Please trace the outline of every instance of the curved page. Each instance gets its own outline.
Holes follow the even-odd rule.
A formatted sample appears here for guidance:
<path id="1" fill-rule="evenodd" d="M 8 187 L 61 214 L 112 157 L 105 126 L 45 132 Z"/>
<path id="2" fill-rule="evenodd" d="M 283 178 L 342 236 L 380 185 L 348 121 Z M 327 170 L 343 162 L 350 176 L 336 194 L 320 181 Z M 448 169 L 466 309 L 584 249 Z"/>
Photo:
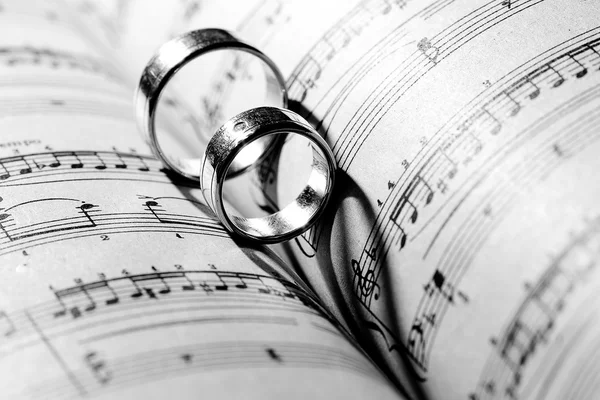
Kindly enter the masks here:
<path id="1" fill-rule="evenodd" d="M 224 398 L 364 398 L 371 395 L 389 399 L 403 398 L 322 307 L 301 282 L 270 250 L 235 244 L 203 203 L 197 185 L 173 179 L 142 143 L 133 120 L 131 90 L 124 85 L 120 69 L 100 54 L 76 27 L 81 24 L 52 2 L 4 1 L 0 13 L 0 131 L 0 366 L 2 399 L 39 399 Z"/>

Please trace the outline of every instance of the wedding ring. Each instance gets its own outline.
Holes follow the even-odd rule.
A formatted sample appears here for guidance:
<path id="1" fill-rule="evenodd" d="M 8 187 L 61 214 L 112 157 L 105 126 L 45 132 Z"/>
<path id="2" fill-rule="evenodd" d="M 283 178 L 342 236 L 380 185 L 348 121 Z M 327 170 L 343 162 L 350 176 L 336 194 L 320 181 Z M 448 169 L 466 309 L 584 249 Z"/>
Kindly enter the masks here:
<path id="1" fill-rule="evenodd" d="M 150 59 L 143 72 L 137 89 L 135 102 L 136 118 L 138 126 L 148 144 L 151 148 L 155 156 L 162 160 L 172 170 L 185 177 L 197 181 L 199 178 L 200 158 L 182 158 L 172 154 L 167 154 L 158 138 L 155 125 L 156 113 L 162 91 L 173 76 L 188 63 L 199 56 L 218 50 L 231 50 L 245 52 L 257 57 L 262 61 L 267 86 L 266 97 L 260 105 L 287 107 L 288 98 L 284 79 L 281 73 L 271 59 L 254 47 L 241 41 L 227 31 L 219 29 L 201 29 L 186 33 L 169 41 L 161 46 L 156 54 Z M 273 143 L 269 140 L 263 140 L 255 143 L 252 147 L 246 150 L 243 157 L 239 157 L 236 163 L 232 164 L 229 170 L 229 176 L 237 174 L 259 161 Z"/>
<path id="2" fill-rule="evenodd" d="M 299 115 L 289 110 L 272 107 L 258 107 L 241 113 L 229 120 L 217 131 L 208 144 L 203 158 L 200 174 L 200 185 L 205 199 L 227 230 L 240 236 L 265 243 L 274 243 L 291 239 L 310 228 L 323 212 L 331 196 L 335 178 L 336 163 L 331 149 L 321 136 Z M 237 155 L 252 142 L 269 135 L 284 136 L 286 134 L 298 134 L 308 139 L 312 148 L 312 169 L 306 185 L 297 198 L 283 209 L 265 217 L 248 218 L 228 214 L 223 199 L 223 186 L 229 170 Z"/>

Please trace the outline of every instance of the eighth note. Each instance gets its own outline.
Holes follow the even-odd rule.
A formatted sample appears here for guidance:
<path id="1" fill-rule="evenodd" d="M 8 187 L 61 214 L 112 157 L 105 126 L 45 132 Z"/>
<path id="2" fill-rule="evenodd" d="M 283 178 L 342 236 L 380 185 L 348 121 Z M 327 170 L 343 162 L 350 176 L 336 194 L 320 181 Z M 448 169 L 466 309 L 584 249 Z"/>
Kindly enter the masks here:
<path id="1" fill-rule="evenodd" d="M 95 227 L 96 225 L 95 221 L 92 219 L 90 213 L 91 213 L 93 208 L 97 207 L 99 206 L 88 203 L 85 203 L 85 202 L 80 206 L 76 208 L 80 209 L 82 214 L 84 214 L 91 224 L 92 227 Z"/>

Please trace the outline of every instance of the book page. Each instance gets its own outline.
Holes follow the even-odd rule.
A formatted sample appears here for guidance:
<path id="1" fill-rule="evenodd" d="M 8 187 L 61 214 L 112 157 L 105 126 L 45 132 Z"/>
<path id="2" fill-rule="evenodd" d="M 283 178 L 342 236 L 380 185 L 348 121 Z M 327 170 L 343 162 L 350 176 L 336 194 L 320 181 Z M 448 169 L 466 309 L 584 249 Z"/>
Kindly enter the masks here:
<path id="1" fill-rule="evenodd" d="M 301 111 L 315 124 L 333 148 L 340 170 L 335 203 L 327 219 L 292 245 L 317 292 L 338 294 L 330 302 L 348 306 L 339 313 L 348 313 L 366 342 L 376 344 L 381 359 L 402 378 L 401 366 L 408 362 L 428 399 L 543 399 L 596 398 L 600 392 L 596 352 L 600 331 L 598 323 L 599 197 L 597 132 L 600 106 L 600 4 L 596 2 L 540 1 L 447 1 L 403 2 L 364 1 L 337 19 L 288 71 L 290 95 L 302 104 Z M 312 8 L 311 15 L 273 39 L 268 48 L 282 66 L 291 58 L 290 45 L 310 20 L 321 13 Z"/>
<path id="2" fill-rule="evenodd" d="M 289 246 L 314 288 L 363 340 L 382 363 L 406 385 L 419 382 L 414 391 L 434 399 L 556 399 L 597 397 L 599 367 L 595 353 L 598 347 L 598 262 L 600 249 L 598 195 L 598 120 L 600 80 L 600 4 L 594 1 L 576 2 L 561 0 L 411 1 L 373 0 L 341 2 L 321 1 L 259 1 L 239 31 L 277 61 L 287 77 L 293 108 L 312 122 L 332 147 L 339 165 L 336 199 L 323 221 Z M 282 155 L 280 170 L 293 165 L 294 149 Z M 279 181 L 277 191 L 285 195 L 287 180 Z M 208 26 L 200 20 L 185 26 Z M 243 2 L 230 1 L 231 9 Z"/>
<path id="3" fill-rule="evenodd" d="M 0 108 L 0 278 L 0 363 L 2 399 L 23 399 L 240 398 L 367 398 L 397 399 L 404 398 L 321 305 L 293 271 L 268 249 L 240 244 L 233 241 L 203 203 L 197 185 L 175 180 L 143 145 L 133 118 L 132 93 L 115 64 L 102 57 L 76 28 L 79 23 L 53 2 L 23 2 L 4 0 L 0 14 Z"/>

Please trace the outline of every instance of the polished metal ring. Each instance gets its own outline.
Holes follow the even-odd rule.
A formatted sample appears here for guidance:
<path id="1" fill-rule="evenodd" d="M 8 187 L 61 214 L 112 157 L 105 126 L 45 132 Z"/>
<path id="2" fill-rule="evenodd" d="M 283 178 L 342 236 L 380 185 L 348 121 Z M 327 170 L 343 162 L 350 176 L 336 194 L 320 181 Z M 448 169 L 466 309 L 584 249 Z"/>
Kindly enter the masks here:
<path id="1" fill-rule="evenodd" d="M 187 178 L 197 181 L 199 177 L 198 172 L 200 168 L 200 158 L 181 158 L 165 153 L 157 136 L 155 124 L 156 113 L 161 93 L 169 81 L 181 68 L 194 59 L 204 54 L 218 50 L 236 50 L 252 54 L 263 61 L 267 85 L 266 98 L 263 105 L 287 107 L 288 98 L 284 79 L 280 71 L 270 58 L 257 49 L 241 41 L 227 31 L 219 29 L 201 29 L 188 32 L 162 45 L 154 56 L 150 59 L 143 72 L 136 92 L 135 107 L 137 124 L 145 139 L 156 157 L 174 171 Z M 239 160 L 231 167 L 229 172 L 230 176 L 241 172 L 257 162 L 266 152 L 273 143 L 269 141 L 263 141 L 260 146 L 255 146 L 250 157 Z"/>
<path id="2" fill-rule="evenodd" d="M 335 178 L 336 164 L 333 154 L 329 146 L 307 122 L 297 114 L 289 110 L 272 107 L 258 107 L 241 113 L 229 120 L 217 131 L 208 144 L 203 158 L 200 173 L 200 185 L 205 199 L 227 230 L 240 236 L 264 243 L 275 243 L 291 239 L 310 228 L 323 212 L 331 196 Z M 236 157 L 244 148 L 252 142 L 268 135 L 284 136 L 288 134 L 297 134 L 309 139 L 313 152 L 312 169 L 306 186 L 294 201 L 276 213 L 263 217 L 248 218 L 228 214 L 223 199 L 224 182 L 230 168 Z"/>

